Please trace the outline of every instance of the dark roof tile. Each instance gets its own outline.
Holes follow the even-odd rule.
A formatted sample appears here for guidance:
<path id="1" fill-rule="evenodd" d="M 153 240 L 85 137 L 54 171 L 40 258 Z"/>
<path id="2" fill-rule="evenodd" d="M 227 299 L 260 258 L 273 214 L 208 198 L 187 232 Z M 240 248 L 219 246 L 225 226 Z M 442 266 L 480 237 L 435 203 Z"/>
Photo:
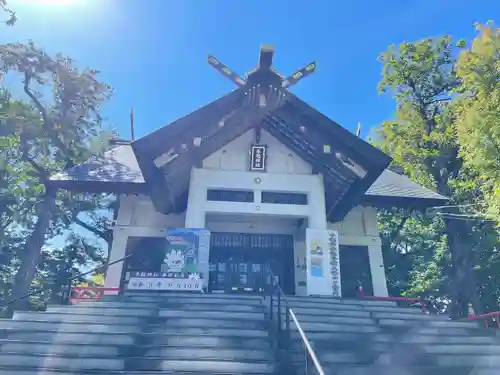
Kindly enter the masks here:
<path id="1" fill-rule="evenodd" d="M 59 180 L 89 182 L 136 183 L 140 184 L 145 182 L 139 167 L 134 153 L 130 145 L 121 145 L 105 153 L 100 157 L 94 157 L 82 164 L 73 167 L 64 172 L 52 176 L 50 179 L 54 181 Z"/>
<path id="2" fill-rule="evenodd" d="M 52 176 L 51 180 L 59 180 L 89 182 L 112 183 L 131 183 L 144 184 L 145 182 L 141 172 L 134 153 L 130 145 L 121 145 L 107 152 L 101 157 L 97 158 L 93 158 L 85 163 L 76 166 L 63 173 Z M 368 190 L 365 194 L 367 196 L 379 197 L 410 198 L 439 200 L 447 201 L 447 198 L 420 185 L 412 181 L 406 176 L 398 174 L 386 169 Z"/>

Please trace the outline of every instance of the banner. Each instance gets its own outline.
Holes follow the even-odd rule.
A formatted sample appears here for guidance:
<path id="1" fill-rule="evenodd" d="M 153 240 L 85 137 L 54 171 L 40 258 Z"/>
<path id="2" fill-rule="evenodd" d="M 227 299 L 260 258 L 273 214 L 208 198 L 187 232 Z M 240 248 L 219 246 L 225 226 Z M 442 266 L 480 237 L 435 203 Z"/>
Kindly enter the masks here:
<path id="1" fill-rule="evenodd" d="M 178 229 L 168 229 L 167 236 L 168 247 L 165 252 L 165 256 L 161 268 L 161 272 L 132 272 L 127 289 L 134 290 L 202 290 L 204 285 L 209 280 L 204 280 L 204 275 L 208 276 L 208 258 L 210 242 L 210 232 L 206 229 L 197 229 L 182 228 Z"/>
<path id="2" fill-rule="evenodd" d="M 337 232 L 328 230 L 317 230 L 306 228 L 306 246 L 307 268 L 307 291 L 308 295 L 319 295 L 340 297 L 340 278 L 338 240 L 338 236 Z"/>
<path id="3" fill-rule="evenodd" d="M 168 290 L 191 291 L 202 291 L 203 285 L 199 277 L 195 274 L 188 275 L 188 278 L 180 277 L 172 277 L 172 274 L 168 273 L 142 272 L 132 272 L 128 287 L 129 290 Z"/>

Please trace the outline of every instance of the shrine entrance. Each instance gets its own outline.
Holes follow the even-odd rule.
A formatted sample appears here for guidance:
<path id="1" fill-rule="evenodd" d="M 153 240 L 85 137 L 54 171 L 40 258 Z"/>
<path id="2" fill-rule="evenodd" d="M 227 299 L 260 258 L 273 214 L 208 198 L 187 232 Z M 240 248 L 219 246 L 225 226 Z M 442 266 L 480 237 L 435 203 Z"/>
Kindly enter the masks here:
<path id="1" fill-rule="evenodd" d="M 259 234 L 223 233 L 211 232 L 209 291 L 215 293 L 262 293 L 272 282 L 267 270 L 269 266 L 286 294 L 294 294 L 294 256 L 293 235 Z"/>

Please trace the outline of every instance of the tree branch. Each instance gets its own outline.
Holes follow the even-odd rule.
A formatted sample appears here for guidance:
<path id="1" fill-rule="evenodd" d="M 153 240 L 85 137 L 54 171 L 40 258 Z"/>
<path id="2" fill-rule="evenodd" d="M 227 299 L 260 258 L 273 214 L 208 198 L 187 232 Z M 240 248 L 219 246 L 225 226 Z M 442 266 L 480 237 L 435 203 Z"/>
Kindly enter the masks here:
<path id="1" fill-rule="evenodd" d="M 400 222 L 396 228 L 390 233 L 388 240 L 389 240 L 389 244 L 392 244 L 399 235 L 401 231 L 406 223 L 410 216 L 411 215 L 407 215 L 403 217 L 402 218 Z"/>
<path id="2" fill-rule="evenodd" d="M 50 177 L 48 172 L 37 164 L 35 161 L 25 154 L 24 155 L 23 159 L 27 161 L 38 173 L 43 184 L 45 185 L 47 181 L 48 181 Z"/>
<path id="3" fill-rule="evenodd" d="M 101 231 L 94 227 L 83 221 L 77 217 L 74 218 L 75 223 L 79 225 L 85 229 L 93 233 L 106 241 L 108 241 L 108 237 L 105 232 Z"/>
<path id="4" fill-rule="evenodd" d="M 26 94 L 32 101 L 36 108 L 40 113 L 42 117 L 43 125 L 44 132 L 54 141 L 59 149 L 64 152 L 70 153 L 69 149 L 68 149 L 60 139 L 57 134 L 53 134 L 52 122 L 50 120 L 45 107 L 41 103 L 35 95 L 30 89 L 30 85 L 32 77 L 29 73 L 25 72 L 24 77 L 24 81 L 23 90 Z"/>

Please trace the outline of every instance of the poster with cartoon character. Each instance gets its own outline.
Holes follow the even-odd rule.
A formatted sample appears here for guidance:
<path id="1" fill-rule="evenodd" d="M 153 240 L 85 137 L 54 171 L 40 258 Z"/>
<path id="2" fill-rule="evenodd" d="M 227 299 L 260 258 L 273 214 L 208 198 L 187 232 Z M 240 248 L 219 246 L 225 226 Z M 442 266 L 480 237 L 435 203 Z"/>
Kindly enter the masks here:
<path id="1" fill-rule="evenodd" d="M 169 229 L 167 233 L 167 242 L 168 244 L 163 262 L 161 266 L 161 272 L 136 272 L 132 275 L 128 285 L 128 289 L 178 290 L 192 290 L 201 291 L 206 283 L 202 276 L 209 274 L 207 269 L 210 240 L 210 232 L 206 229 L 198 229 L 180 228 L 178 229 Z"/>

